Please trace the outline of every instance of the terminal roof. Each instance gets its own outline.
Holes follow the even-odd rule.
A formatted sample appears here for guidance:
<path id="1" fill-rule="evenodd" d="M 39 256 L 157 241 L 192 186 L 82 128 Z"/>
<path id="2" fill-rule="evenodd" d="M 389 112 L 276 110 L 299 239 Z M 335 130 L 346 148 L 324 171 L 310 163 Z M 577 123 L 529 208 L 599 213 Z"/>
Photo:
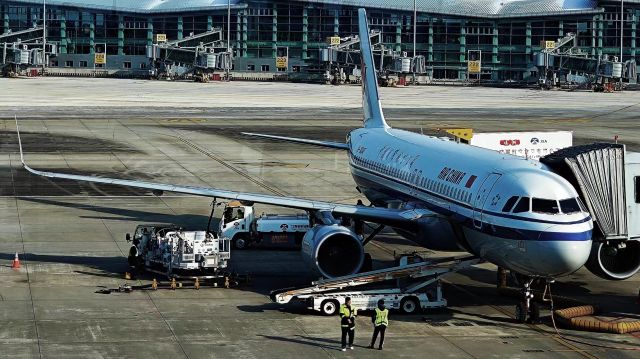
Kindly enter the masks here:
<path id="1" fill-rule="evenodd" d="M 597 0 L 417 0 L 417 8 L 419 12 L 438 14 L 471 17 L 497 18 L 504 17 L 519 17 L 541 15 L 561 15 L 573 13 L 584 13 L 599 12 Z M 227 7 L 227 0 L 48 0 L 46 4 L 62 6 L 76 6 L 82 8 L 86 8 L 148 14 L 157 13 L 187 12 L 217 9 L 223 9 Z M 413 0 L 299 0 L 299 2 L 360 7 L 413 11 Z M 237 0 L 231 0 L 232 8 L 247 7 L 247 1 Z M 16 2 L 42 4 L 42 0 L 20 0 Z"/>

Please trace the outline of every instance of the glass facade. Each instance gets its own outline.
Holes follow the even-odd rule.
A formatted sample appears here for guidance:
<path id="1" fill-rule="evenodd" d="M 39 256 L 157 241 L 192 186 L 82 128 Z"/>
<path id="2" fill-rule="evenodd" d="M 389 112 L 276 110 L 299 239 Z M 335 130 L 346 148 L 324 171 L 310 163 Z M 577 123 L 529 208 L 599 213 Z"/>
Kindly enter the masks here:
<path id="1" fill-rule="evenodd" d="M 326 38 L 332 36 L 347 36 L 357 34 L 357 8 L 313 2 L 312 1 L 246 1 L 232 10 L 231 23 L 227 24 L 226 7 L 196 12 L 134 13 L 67 6 L 47 6 L 48 40 L 58 43 L 60 55 L 79 55 L 92 54 L 97 46 L 106 46 L 108 55 L 144 57 L 154 34 L 166 34 L 169 40 L 178 39 L 216 27 L 222 27 L 226 36 L 227 25 L 231 30 L 231 41 L 237 59 L 243 63 L 235 68 L 244 70 L 252 67 L 259 71 L 264 64 L 275 70 L 273 62 L 280 49 L 288 48 L 291 64 L 296 65 L 317 61 L 319 49 L 326 47 Z M 594 57 L 603 54 L 620 55 L 620 2 L 602 0 L 594 10 L 536 17 L 511 17 L 504 15 L 489 17 L 467 17 L 419 12 L 416 21 L 416 54 L 425 56 L 430 74 L 437 79 L 461 79 L 466 77 L 468 51 L 480 51 L 483 71 L 482 78 L 498 80 L 522 80 L 534 75 L 533 54 L 540 50 L 540 41 L 555 40 L 570 32 L 578 34 L 578 47 Z M 385 48 L 413 55 L 413 12 L 372 8 L 368 12 L 372 29 L 381 30 Z M 5 2 L 0 5 L 0 32 L 24 30 L 42 23 L 42 6 L 16 1 Z M 636 50 L 640 40 L 640 4 L 631 2 L 625 5 L 622 45 L 624 49 L 624 61 L 634 57 L 640 63 L 640 53 Z M 77 58 L 75 64 L 85 59 Z"/>

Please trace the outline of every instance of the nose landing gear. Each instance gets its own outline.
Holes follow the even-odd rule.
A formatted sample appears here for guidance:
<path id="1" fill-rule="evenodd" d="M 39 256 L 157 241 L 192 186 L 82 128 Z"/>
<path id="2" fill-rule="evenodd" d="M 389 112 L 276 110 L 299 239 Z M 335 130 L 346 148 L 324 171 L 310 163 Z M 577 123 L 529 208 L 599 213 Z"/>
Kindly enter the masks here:
<path id="1" fill-rule="evenodd" d="M 531 286 L 533 279 L 528 278 L 523 284 L 523 288 L 522 293 L 523 301 L 517 304 L 515 310 L 515 316 L 518 321 L 522 323 L 538 323 L 540 320 L 540 309 L 539 304 L 533 301 L 532 300 L 534 296 L 531 290 Z"/>

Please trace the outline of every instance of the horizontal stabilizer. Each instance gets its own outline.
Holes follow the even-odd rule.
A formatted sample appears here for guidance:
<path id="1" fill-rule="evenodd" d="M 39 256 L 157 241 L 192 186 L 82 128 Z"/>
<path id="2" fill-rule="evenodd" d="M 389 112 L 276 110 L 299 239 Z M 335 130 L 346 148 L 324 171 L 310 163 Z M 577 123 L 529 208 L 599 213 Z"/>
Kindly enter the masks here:
<path id="1" fill-rule="evenodd" d="M 296 138 L 281 136 L 243 132 L 242 134 L 245 135 L 255 137 L 265 138 L 284 141 L 296 143 L 306 144 L 324 147 L 344 150 L 348 150 L 349 148 L 348 144 L 330 141 L 321 141 L 317 140 Z"/>

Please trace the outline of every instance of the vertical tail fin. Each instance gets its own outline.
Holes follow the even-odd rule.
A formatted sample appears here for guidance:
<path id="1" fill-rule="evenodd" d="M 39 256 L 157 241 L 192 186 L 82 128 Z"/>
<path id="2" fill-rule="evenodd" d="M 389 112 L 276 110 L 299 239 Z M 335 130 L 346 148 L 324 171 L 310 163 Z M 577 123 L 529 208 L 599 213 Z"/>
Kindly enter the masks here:
<path id="1" fill-rule="evenodd" d="M 378 92 L 377 78 L 371 45 L 369 28 L 365 9 L 359 9 L 359 26 L 360 48 L 361 62 L 362 84 L 363 107 L 364 115 L 364 127 L 369 128 L 388 128 L 382 110 Z"/>

